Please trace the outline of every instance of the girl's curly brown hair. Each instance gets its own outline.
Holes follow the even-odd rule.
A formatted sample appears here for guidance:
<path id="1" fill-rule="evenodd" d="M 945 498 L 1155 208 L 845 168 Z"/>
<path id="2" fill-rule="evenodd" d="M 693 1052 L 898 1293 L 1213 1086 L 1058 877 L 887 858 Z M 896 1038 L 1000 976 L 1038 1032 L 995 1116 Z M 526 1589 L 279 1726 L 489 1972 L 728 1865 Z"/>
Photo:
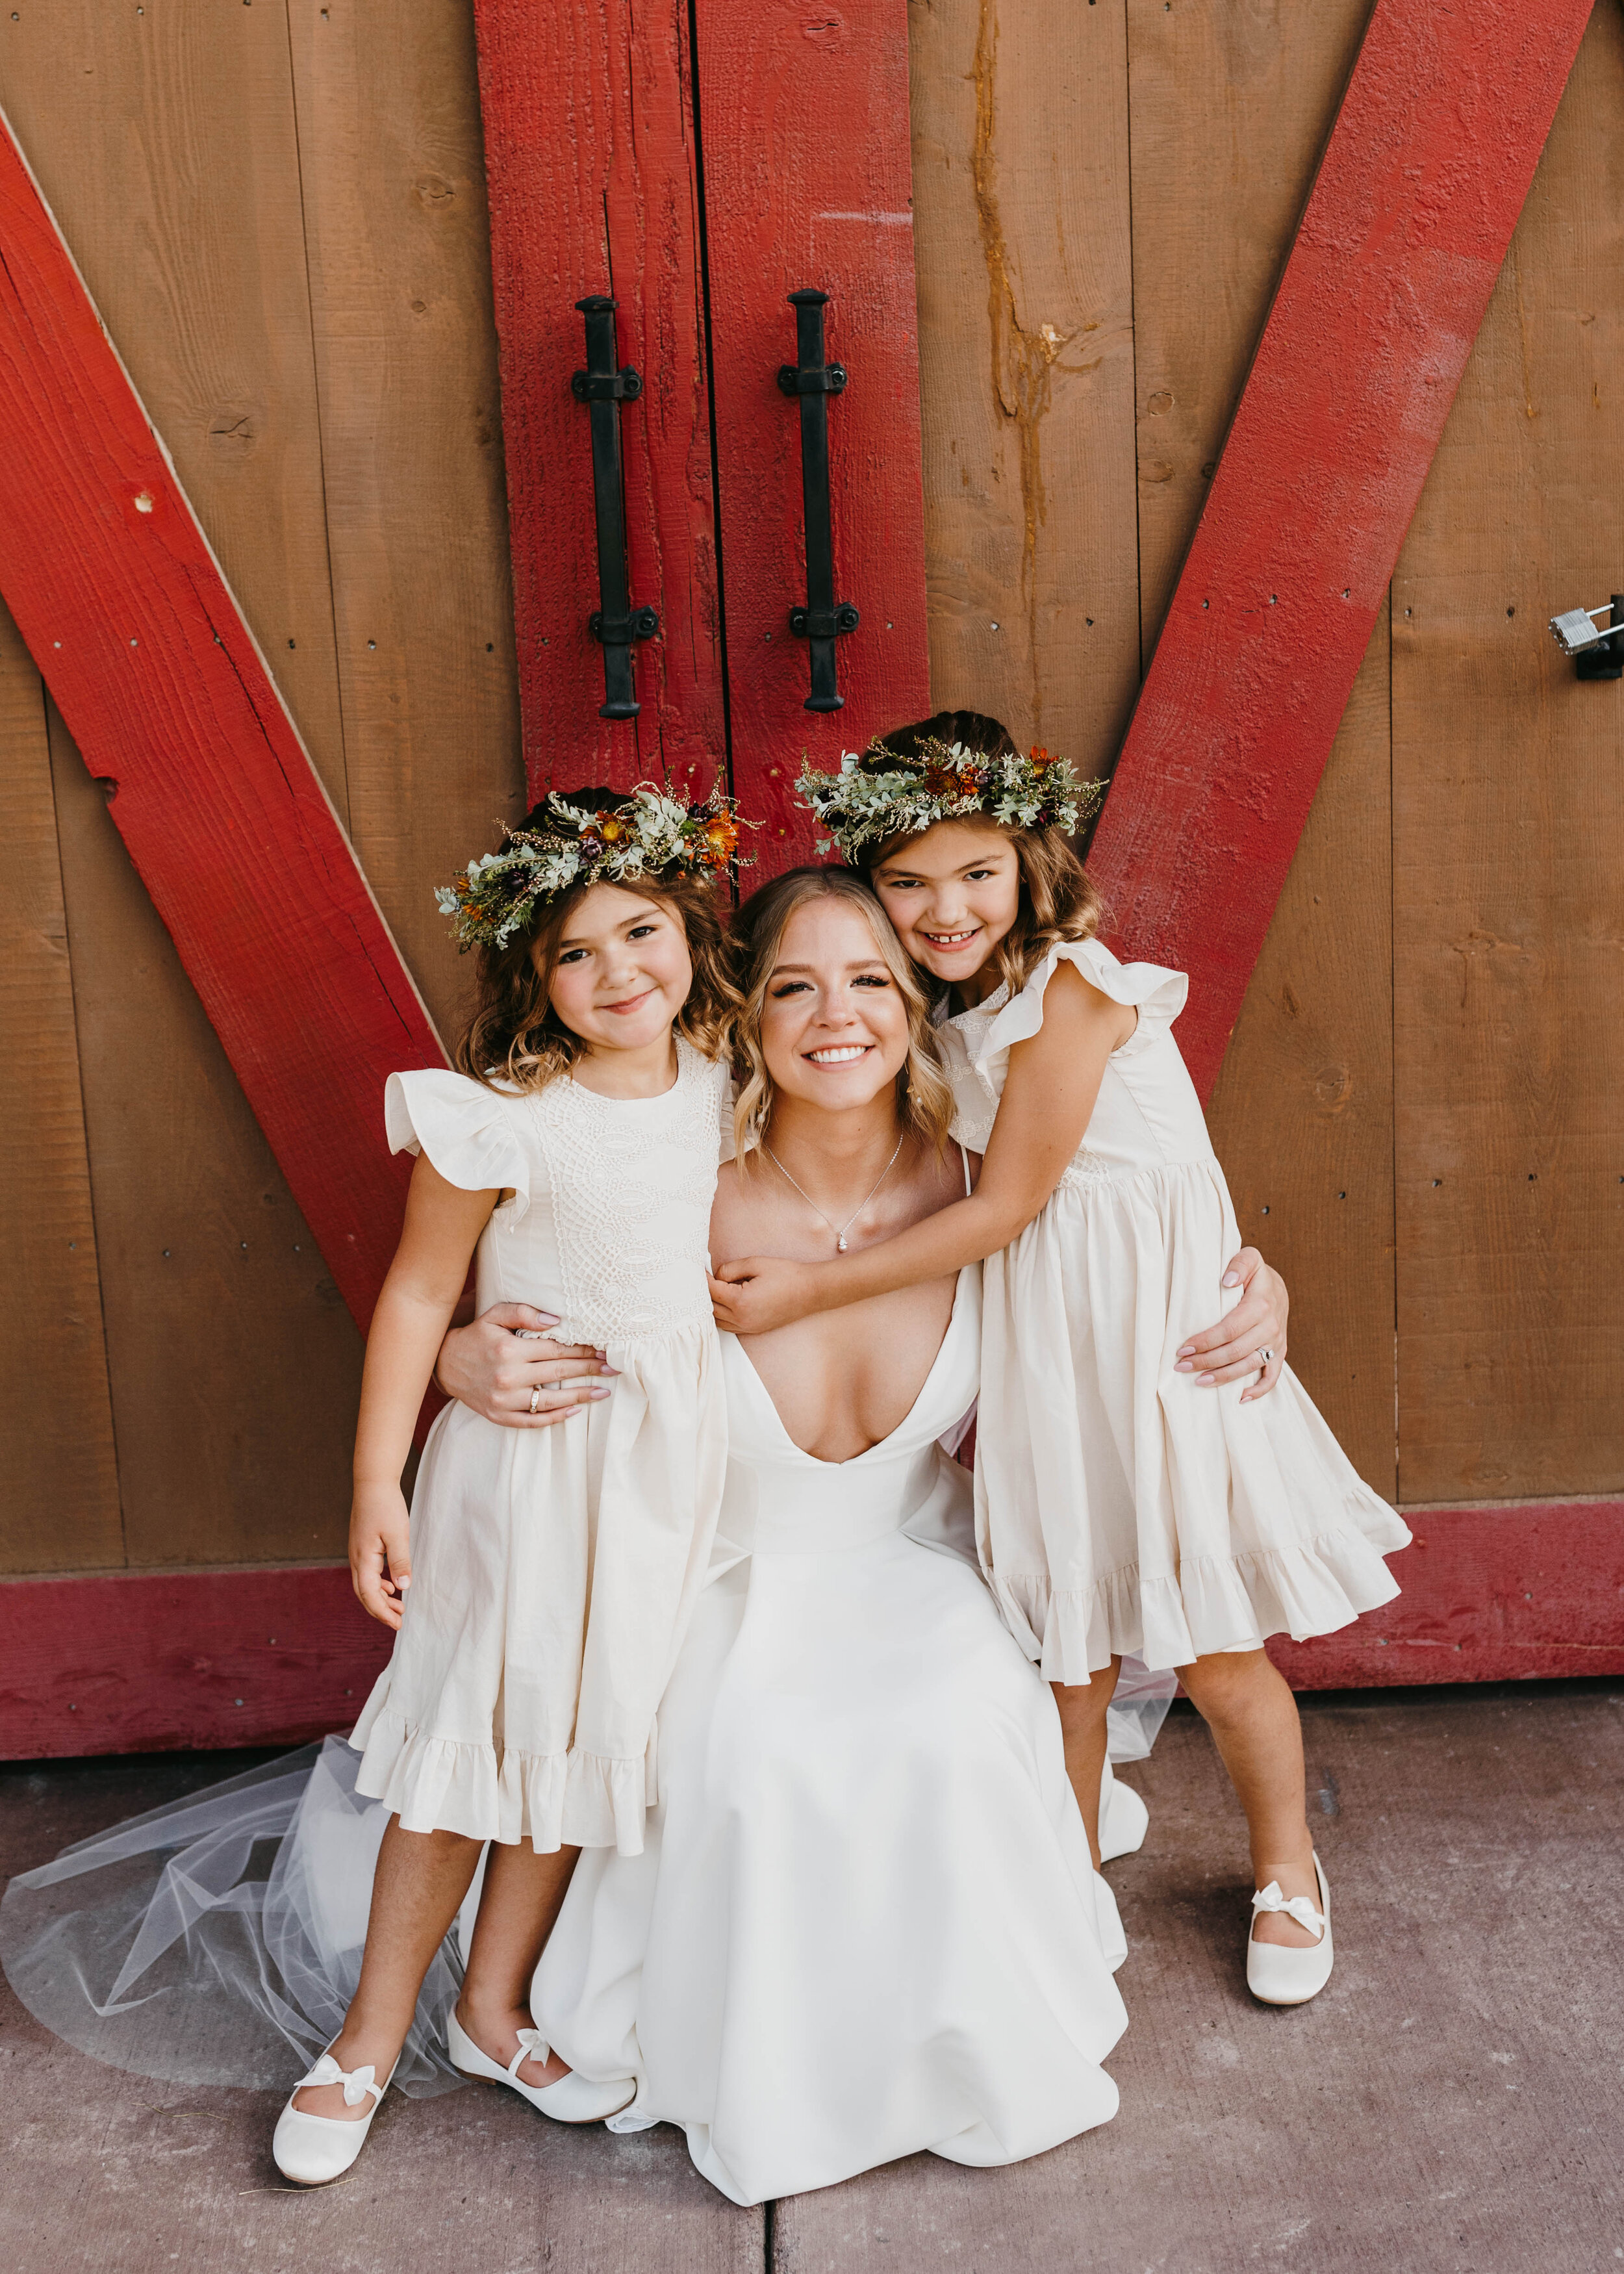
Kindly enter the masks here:
<path id="1" fill-rule="evenodd" d="M 475 1010 L 453 1056 L 457 1070 L 487 1087 L 504 1083 L 523 1091 L 540 1089 L 583 1056 L 588 1045 L 559 1019 L 551 1003 L 551 982 L 570 917 L 594 885 L 585 882 L 568 891 L 535 925 L 499 949 L 483 945 L 477 952 L 477 996 Z M 693 984 L 675 1027 L 697 1050 L 714 1060 L 726 1055 L 738 997 L 730 973 L 717 884 L 709 877 L 675 876 L 629 881 L 614 888 L 643 895 L 669 908 L 683 926 L 693 968 Z M 605 812 L 622 802 L 622 793 L 589 787 L 567 793 L 572 805 Z M 549 826 L 545 802 L 528 813 L 519 828 L 540 831 Z"/>
<path id="2" fill-rule="evenodd" d="M 1015 923 L 993 952 L 1001 980 L 1011 998 L 1019 992 L 1056 942 L 1087 939 L 1098 931 L 1108 911 L 1070 840 L 1058 828 L 1027 829 L 982 815 L 967 818 L 1006 835 L 1016 852 L 1022 884 Z M 926 741 L 957 742 L 988 757 L 1018 754 L 1010 731 L 996 719 L 967 711 L 953 711 L 888 731 L 879 742 L 900 758 L 914 758 Z M 862 869 L 868 873 L 908 840 L 901 835 L 864 851 Z"/>
<path id="3" fill-rule="evenodd" d="M 815 898 L 835 898 L 860 909 L 907 1009 L 909 1052 L 896 1078 L 900 1125 L 937 1154 L 944 1148 L 953 1111 L 952 1094 L 941 1064 L 926 994 L 888 915 L 866 881 L 848 868 L 810 866 L 791 870 L 757 889 L 736 911 L 729 937 L 738 1001 L 734 1045 L 737 1096 L 734 1111 L 734 1155 L 742 1168 L 763 1139 L 773 1106 L 773 1087 L 760 1043 L 762 1009 L 786 927 L 798 910 Z"/>

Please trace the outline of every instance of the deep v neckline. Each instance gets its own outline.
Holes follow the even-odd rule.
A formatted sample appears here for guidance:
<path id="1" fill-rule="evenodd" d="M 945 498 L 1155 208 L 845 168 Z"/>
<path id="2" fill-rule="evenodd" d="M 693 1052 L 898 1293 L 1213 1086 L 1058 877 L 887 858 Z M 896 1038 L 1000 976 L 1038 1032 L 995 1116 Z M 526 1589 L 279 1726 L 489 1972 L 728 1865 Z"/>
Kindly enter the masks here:
<path id="1" fill-rule="evenodd" d="M 844 1462 L 828 1462 L 801 1448 L 792 1439 L 767 1387 L 737 1336 L 726 1336 L 746 1370 L 754 1394 L 758 1397 L 771 1418 L 772 1427 L 786 1449 L 799 1459 L 822 1470 L 840 1471 L 856 1467 L 889 1446 L 906 1431 L 933 1384 L 943 1364 L 960 1318 L 966 1271 L 975 1267 L 967 1265 L 958 1273 L 950 1315 L 932 1363 L 906 1412 L 887 1435 Z"/>

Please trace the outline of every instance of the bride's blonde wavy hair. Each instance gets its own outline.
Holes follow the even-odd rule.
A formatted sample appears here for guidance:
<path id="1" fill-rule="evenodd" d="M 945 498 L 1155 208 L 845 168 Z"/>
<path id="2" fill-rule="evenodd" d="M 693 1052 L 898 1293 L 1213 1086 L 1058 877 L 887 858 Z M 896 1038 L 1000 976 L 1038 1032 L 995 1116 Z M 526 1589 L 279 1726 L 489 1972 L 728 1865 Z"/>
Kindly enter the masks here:
<path id="1" fill-rule="evenodd" d="M 733 1118 L 736 1157 L 742 1168 L 763 1140 L 773 1110 L 774 1090 L 760 1041 L 763 1004 L 786 929 L 796 912 L 814 899 L 827 898 L 846 901 L 861 912 L 907 1010 L 908 1054 L 897 1076 L 897 1103 L 903 1128 L 940 1154 L 944 1148 L 953 1112 L 952 1093 L 943 1069 L 928 999 L 889 918 L 865 880 L 853 871 L 833 867 L 802 867 L 786 872 L 753 892 L 738 909 L 728 933 L 733 979 L 741 1000 L 734 1022 L 734 1055 L 738 1089 Z"/>

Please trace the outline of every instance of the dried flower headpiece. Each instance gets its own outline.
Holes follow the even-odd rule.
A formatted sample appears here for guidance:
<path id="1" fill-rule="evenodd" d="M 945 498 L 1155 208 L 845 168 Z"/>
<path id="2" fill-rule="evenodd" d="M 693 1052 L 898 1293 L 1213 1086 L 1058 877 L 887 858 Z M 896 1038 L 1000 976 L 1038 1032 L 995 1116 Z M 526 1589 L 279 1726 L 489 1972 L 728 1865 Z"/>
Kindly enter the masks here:
<path id="1" fill-rule="evenodd" d="M 722 875 L 741 864 L 737 850 L 741 825 L 733 800 L 717 791 L 697 802 L 647 782 L 635 788 L 625 802 L 598 812 L 554 792 L 546 800 L 547 825 L 540 830 L 508 831 L 500 850 L 475 857 L 455 885 L 435 888 L 439 907 L 454 923 L 462 952 L 482 945 L 501 949 L 544 908 L 577 885 L 653 883 L 676 877 Z"/>
<path id="2" fill-rule="evenodd" d="M 1099 806 L 1106 791 L 1103 780 L 1080 781 L 1069 763 L 1037 747 L 1025 756 L 1011 752 L 996 757 L 929 737 L 913 756 L 902 757 L 876 739 L 863 754 L 843 753 L 838 773 L 830 774 L 804 765 L 796 784 L 801 801 L 831 834 L 818 851 L 837 848 L 849 863 L 863 847 L 904 834 L 917 834 L 943 821 L 982 815 L 1009 825 L 1035 829 L 1056 827 L 1070 836 Z"/>

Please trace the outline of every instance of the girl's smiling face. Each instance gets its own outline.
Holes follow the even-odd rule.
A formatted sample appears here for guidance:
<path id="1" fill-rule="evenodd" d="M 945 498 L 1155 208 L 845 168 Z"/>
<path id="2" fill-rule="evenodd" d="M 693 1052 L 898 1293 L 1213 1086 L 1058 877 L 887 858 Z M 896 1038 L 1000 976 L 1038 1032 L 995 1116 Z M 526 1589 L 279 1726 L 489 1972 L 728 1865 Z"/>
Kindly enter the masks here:
<path id="1" fill-rule="evenodd" d="M 601 883 L 591 886 L 566 920 L 547 990 L 558 1019 L 593 1050 L 640 1050 L 668 1035 L 693 986 L 693 968 L 684 926 L 674 908 L 635 889 Z"/>
<path id="2" fill-rule="evenodd" d="M 881 953 L 873 930 L 858 907 L 833 897 L 814 899 L 797 909 L 786 926 L 763 1002 L 760 1033 L 762 1052 L 776 1092 L 835 1111 L 866 1104 L 891 1083 L 908 1057 L 909 1029 L 906 1003 Z"/>
<path id="3" fill-rule="evenodd" d="M 872 882 L 910 957 L 944 983 L 965 986 L 988 964 L 997 945 L 1013 927 L 1019 909 L 1021 874 L 1015 846 L 1001 830 L 975 819 L 943 822 L 898 845 L 871 870 Z"/>

